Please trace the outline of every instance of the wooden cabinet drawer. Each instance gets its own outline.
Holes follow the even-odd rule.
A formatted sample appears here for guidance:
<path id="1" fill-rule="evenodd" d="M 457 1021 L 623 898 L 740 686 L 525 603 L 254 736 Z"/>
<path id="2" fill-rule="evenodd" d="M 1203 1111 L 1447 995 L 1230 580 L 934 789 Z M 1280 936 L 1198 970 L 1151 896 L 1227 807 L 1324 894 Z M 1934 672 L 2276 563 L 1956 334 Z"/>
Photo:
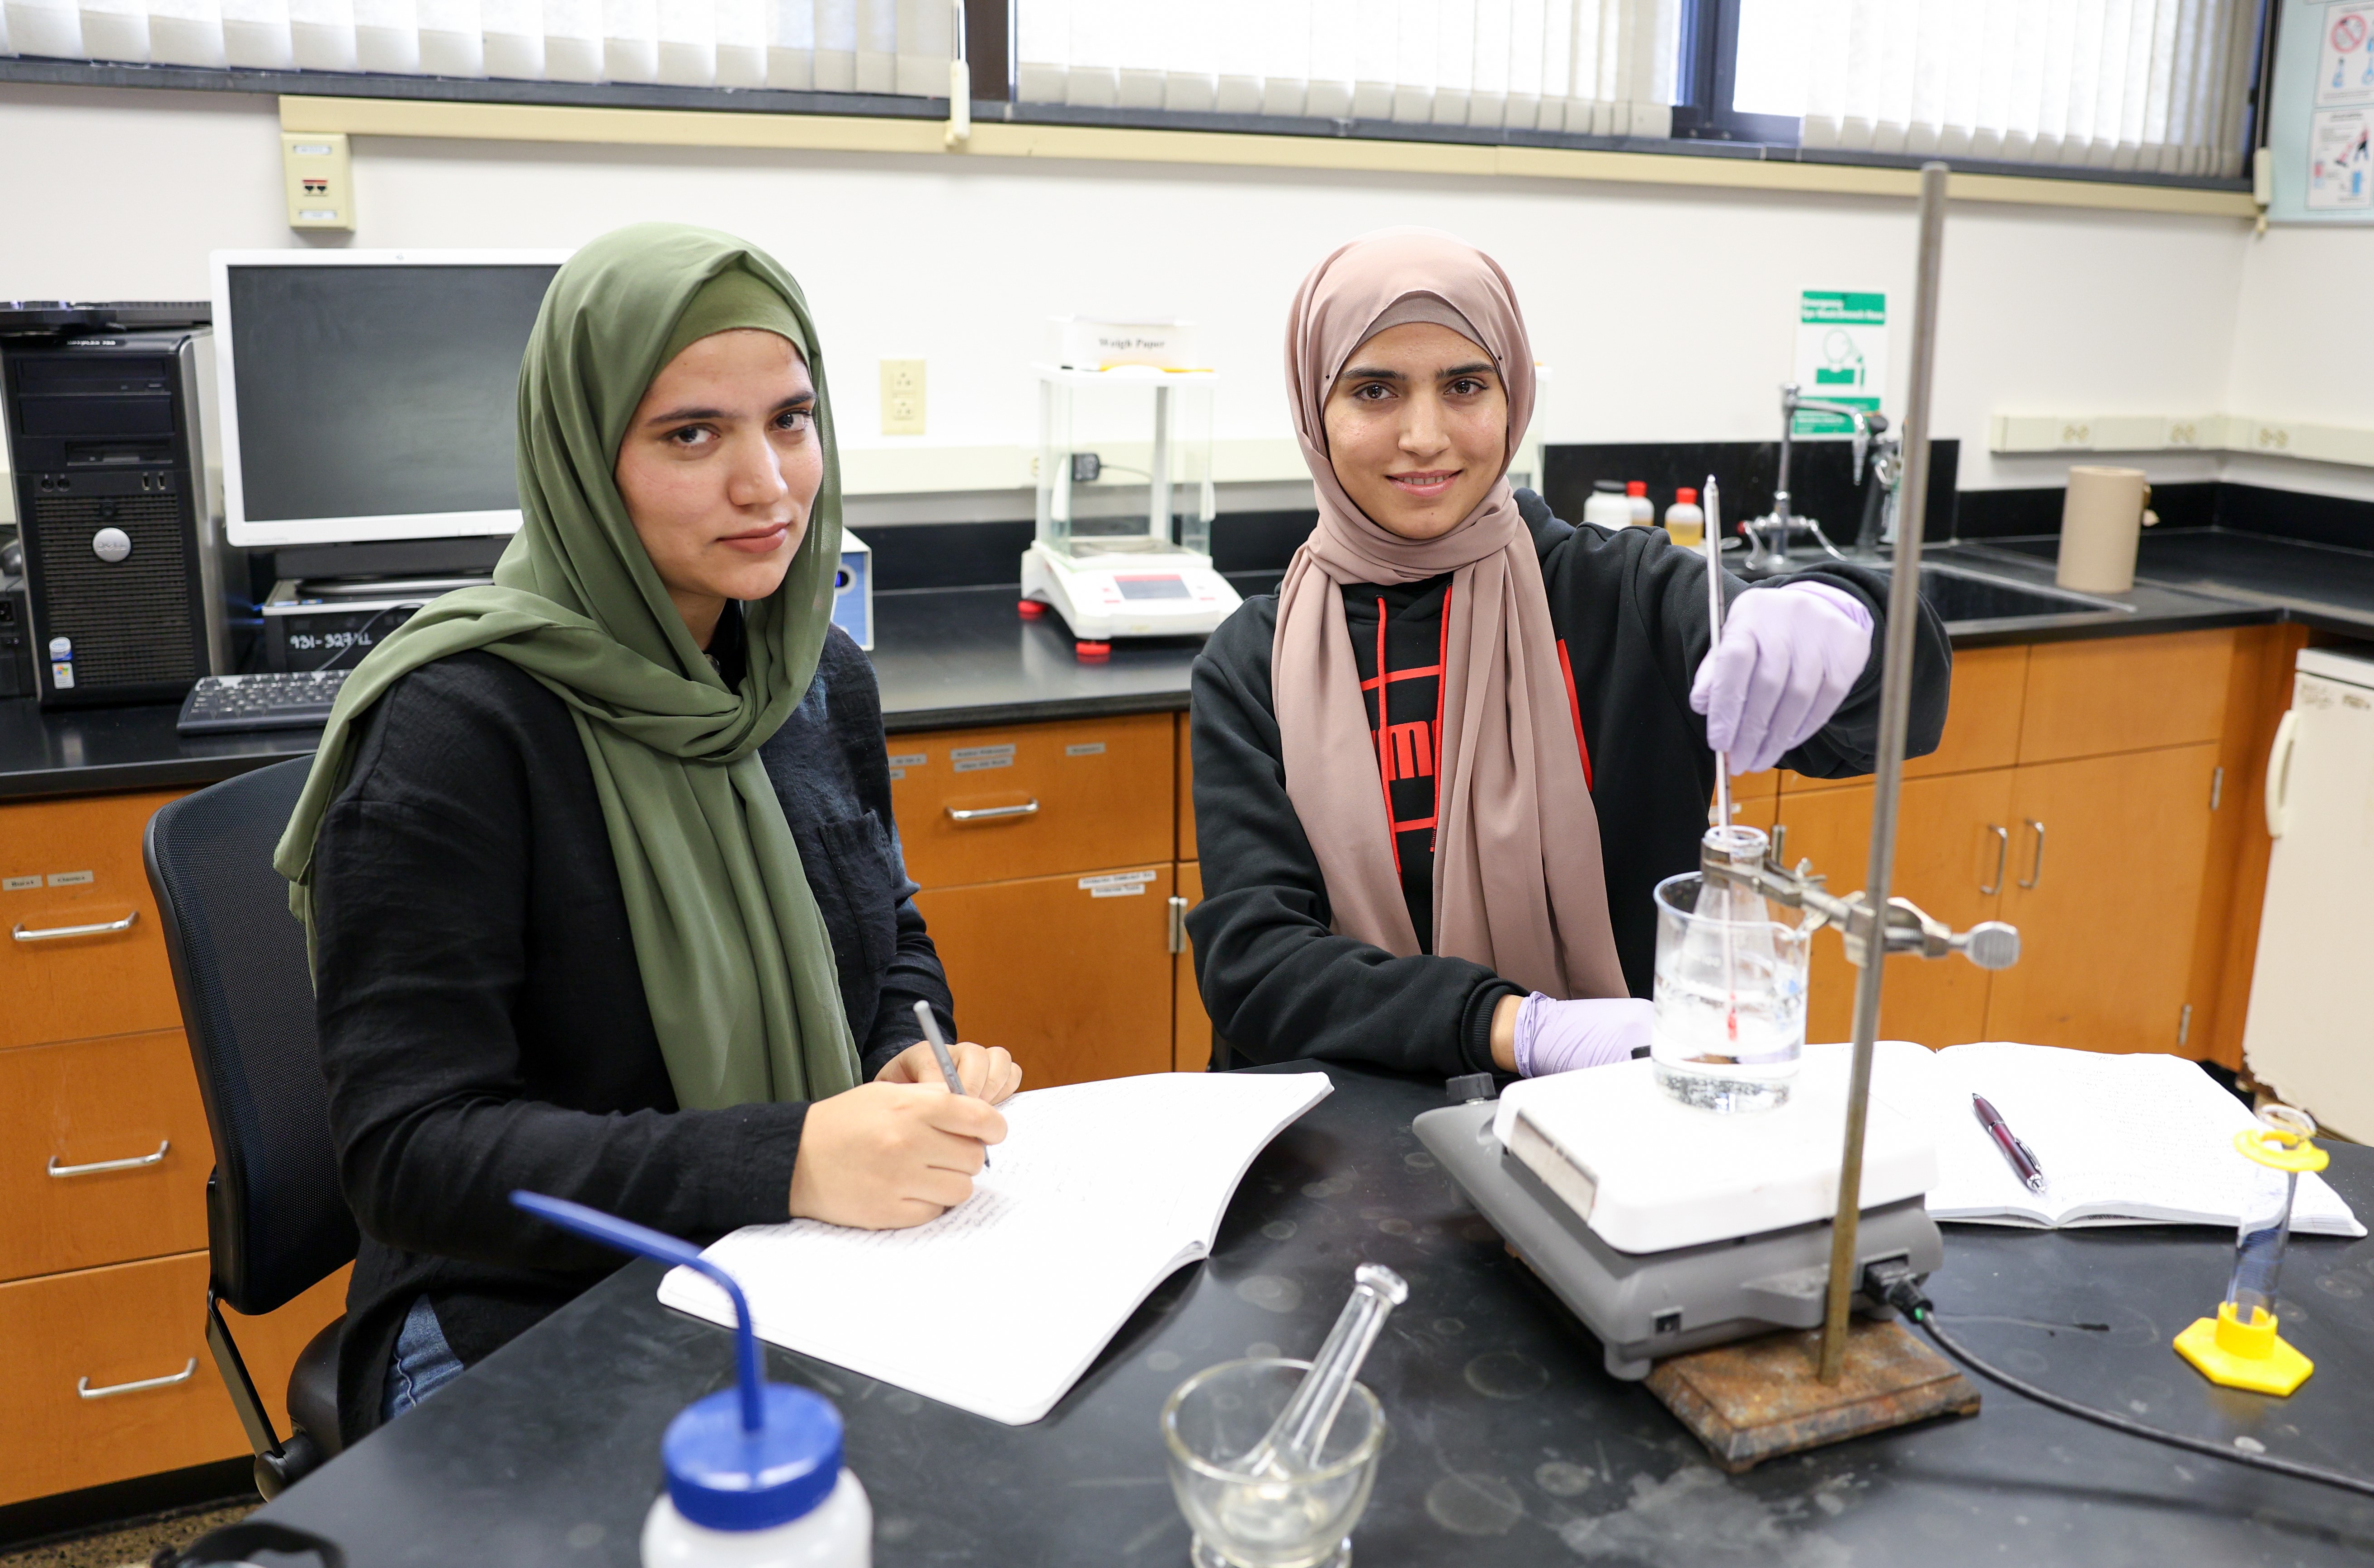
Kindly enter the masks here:
<path id="1" fill-rule="evenodd" d="M 1955 658 L 1947 721 L 1936 751 L 1906 760 L 1904 773 L 1908 779 L 2011 766 L 2018 760 L 2030 651 L 2027 645 L 1959 651 Z M 1816 780 L 1788 772 L 1785 776 L 1787 793 L 1864 785 L 1866 778 Z"/>
<path id="2" fill-rule="evenodd" d="M 2223 730 L 2236 635 L 2232 630 L 2039 644 L 2030 648 L 2017 758 L 2024 764 L 2218 740 Z"/>
<path id="3" fill-rule="evenodd" d="M 0 1047 L 175 1028 L 180 1018 L 156 908 L 142 867 L 142 836 L 149 816 L 182 791 L 65 799 L 0 806 L 0 922 L 11 937 L 0 946 Z M 86 927 L 102 927 L 81 935 L 44 936 Z"/>
<path id="4" fill-rule="evenodd" d="M 248 1447 L 204 1339 L 206 1256 L 194 1253 L 0 1285 L 0 1491 L 1 1503 L 239 1456 Z M 344 1270 L 265 1318 L 226 1317 L 280 1432 L 286 1432 L 285 1390 L 289 1371 L 307 1338 L 343 1310 Z M 173 1380 L 151 1387 L 123 1387 L 154 1379 Z M 88 1390 L 122 1389 L 89 1398 Z"/>
<path id="5" fill-rule="evenodd" d="M 0 1051 L 0 1279 L 17 1279 L 204 1248 L 207 1243 L 204 1193 L 213 1152 L 192 1064 L 181 1032 L 170 1030 Z M 137 1159 L 154 1162 L 89 1170 Z"/>
<path id="6" fill-rule="evenodd" d="M 1158 865 L 927 890 L 916 898 L 946 967 L 964 1038 L 1008 1049 L 1023 1069 L 1025 1089 L 1169 1069 L 1172 1065 L 1174 961 L 1167 943 L 1173 867 L 1166 860 Z"/>
<path id="7" fill-rule="evenodd" d="M 1173 714 L 1154 713 L 1098 720 L 895 736 L 889 740 L 894 803 L 909 876 L 931 889 L 1171 859 L 1175 805 Z"/>

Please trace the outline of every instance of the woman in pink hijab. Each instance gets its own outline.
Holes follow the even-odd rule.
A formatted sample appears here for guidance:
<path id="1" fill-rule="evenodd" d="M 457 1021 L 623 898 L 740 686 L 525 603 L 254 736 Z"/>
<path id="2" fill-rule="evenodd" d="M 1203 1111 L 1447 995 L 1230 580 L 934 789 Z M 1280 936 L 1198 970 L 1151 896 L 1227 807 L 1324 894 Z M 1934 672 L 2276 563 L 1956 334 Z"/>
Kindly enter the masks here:
<path id="1" fill-rule="evenodd" d="M 1655 882 L 1695 867 L 1720 747 L 1740 772 L 1782 764 L 1818 778 L 1867 772 L 1875 752 L 1884 577 L 1836 561 L 1748 590 L 1733 580 L 1722 649 L 1710 659 L 1703 560 L 1653 529 L 1569 525 L 1505 477 L 1534 407 L 1534 357 L 1511 284 L 1492 259 L 1446 233 L 1396 228 L 1336 250 L 1301 285 L 1287 330 L 1287 368 L 1296 429 L 1317 490 L 1318 522 L 1275 595 L 1252 598 L 1211 638 L 1193 674 L 1195 805 L 1205 899 L 1189 917 L 1204 1002 L 1232 1055 L 1258 1062 L 1319 1056 L 1451 1076 L 1483 1069 L 1530 1076 L 1620 1060 L 1647 1046 Z M 1942 626 L 1923 608 L 1910 749 L 1933 749 L 1945 713 L 1951 657 Z"/>

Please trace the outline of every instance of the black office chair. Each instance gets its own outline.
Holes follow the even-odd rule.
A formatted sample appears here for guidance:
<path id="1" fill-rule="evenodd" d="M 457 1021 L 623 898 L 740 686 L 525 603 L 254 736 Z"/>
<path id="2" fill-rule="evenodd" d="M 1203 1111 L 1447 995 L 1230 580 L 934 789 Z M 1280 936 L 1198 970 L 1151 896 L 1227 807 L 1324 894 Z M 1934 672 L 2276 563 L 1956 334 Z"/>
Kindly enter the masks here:
<path id="1" fill-rule="evenodd" d="M 357 1256 L 358 1231 L 341 1195 L 320 1058 L 314 999 L 302 927 L 288 910 L 288 885 L 270 863 L 311 765 L 302 758 L 251 772 L 166 805 L 148 822 L 143 848 L 217 1156 L 207 1189 L 210 1265 L 206 1337 L 254 1452 L 256 1486 L 268 1500 L 339 1451 L 335 1370 L 343 1319 L 315 1335 L 298 1359 L 287 1391 L 292 1434 L 279 1441 L 220 1311 L 224 1303 L 241 1314 L 261 1315 L 280 1307 Z"/>

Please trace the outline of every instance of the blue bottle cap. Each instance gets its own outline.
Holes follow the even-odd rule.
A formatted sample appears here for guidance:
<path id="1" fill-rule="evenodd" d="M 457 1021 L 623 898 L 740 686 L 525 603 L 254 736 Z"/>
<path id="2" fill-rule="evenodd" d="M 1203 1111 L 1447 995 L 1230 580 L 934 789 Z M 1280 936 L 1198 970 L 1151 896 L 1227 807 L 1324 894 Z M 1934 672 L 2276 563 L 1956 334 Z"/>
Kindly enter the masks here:
<path id="1" fill-rule="evenodd" d="M 843 1461 L 843 1421 L 831 1403 L 805 1388 L 770 1383 L 763 1386 L 764 1423 L 755 1434 L 743 1427 L 739 1389 L 728 1388 L 687 1407 L 668 1426 L 662 1445 L 669 1494 L 677 1512 L 692 1524 L 721 1531 L 754 1531 L 791 1523 L 823 1503 L 836 1487 Z"/>

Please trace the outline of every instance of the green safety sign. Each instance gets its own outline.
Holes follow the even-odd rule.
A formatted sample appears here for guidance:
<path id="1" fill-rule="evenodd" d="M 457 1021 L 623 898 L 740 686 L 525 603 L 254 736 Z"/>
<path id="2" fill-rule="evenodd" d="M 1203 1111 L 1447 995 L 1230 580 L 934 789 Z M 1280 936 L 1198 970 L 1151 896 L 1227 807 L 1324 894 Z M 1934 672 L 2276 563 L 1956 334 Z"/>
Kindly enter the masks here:
<path id="1" fill-rule="evenodd" d="M 1887 361 L 1886 294 L 1875 291 L 1807 289 L 1801 293 L 1793 378 L 1803 397 L 1868 411 L 1878 411 L 1883 402 Z M 1798 436 L 1851 435 L 1852 421 L 1842 414 L 1803 410 L 1796 417 L 1792 433 Z"/>

